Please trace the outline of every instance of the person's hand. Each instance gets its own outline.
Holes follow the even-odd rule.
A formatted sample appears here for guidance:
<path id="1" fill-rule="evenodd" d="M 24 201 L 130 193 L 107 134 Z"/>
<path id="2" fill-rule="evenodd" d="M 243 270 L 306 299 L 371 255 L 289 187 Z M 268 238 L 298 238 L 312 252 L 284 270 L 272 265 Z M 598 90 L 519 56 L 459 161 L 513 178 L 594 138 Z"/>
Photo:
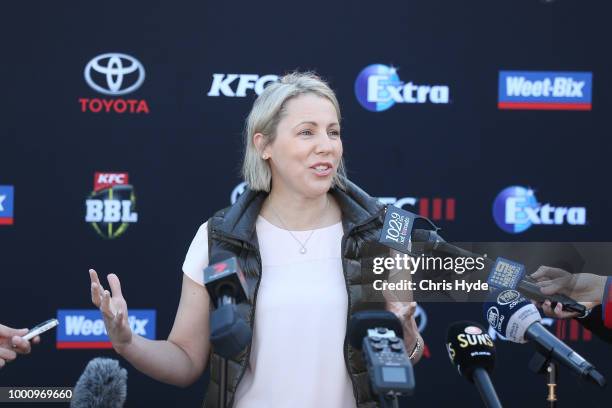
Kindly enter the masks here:
<path id="1" fill-rule="evenodd" d="M 91 269 L 89 271 L 91 282 L 91 296 L 93 304 L 100 309 L 110 341 L 111 341 L 115 350 L 120 353 L 122 349 L 128 345 L 132 339 L 132 332 L 128 323 L 128 311 L 127 304 L 122 295 L 119 278 L 114 274 L 108 274 L 107 279 L 112 293 L 104 289 L 99 280 L 95 270 Z"/>
<path id="2" fill-rule="evenodd" d="M 546 295 L 563 294 L 568 296 L 590 309 L 601 303 L 603 295 L 605 282 L 607 277 L 586 273 L 572 274 L 562 269 L 545 266 L 540 266 L 537 271 L 530 276 L 535 279 L 542 293 Z M 579 315 L 578 313 L 565 311 L 562 310 L 562 304 L 558 303 L 553 309 L 550 299 L 535 305 L 540 306 L 546 316 L 561 319 L 573 318 Z"/>
<path id="3" fill-rule="evenodd" d="M 588 273 L 584 273 L 572 274 L 562 269 L 545 266 L 540 266 L 537 271 L 530 275 L 535 279 L 541 291 L 544 295 L 563 294 L 568 296 L 579 302 L 588 302 L 596 304 L 600 304 L 603 298 L 604 288 L 607 277 Z"/>
<path id="4" fill-rule="evenodd" d="M 403 330 L 404 341 L 406 345 L 407 351 L 409 354 L 416 344 L 417 340 L 420 336 L 414 316 L 416 311 L 417 302 L 387 302 L 386 305 L 387 310 L 393 313 L 397 316 L 401 323 Z"/>
<path id="5" fill-rule="evenodd" d="M 0 368 L 4 367 L 6 363 L 14 360 L 17 356 L 17 354 L 28 354 L 31 350 L 30 342 L 22 338 L 28 331 L 28 329 L 16 329 L 0 324 Z M 32 343 L 36 344 L 40 342 L 40 337 L 37 336 L 32 339 Z"/>
<path id="6" fill-rule="evenodd" d="M 416 310 L 416 302 L 407 302 L 394 301 L 390 302 L 387 302 L 387 310 L 393 312 L 398 318 L 402 324 L 403 328 L 407 325 L 410 326 L 414 322 L 413 318 Z M 418 331 L 415 322 L 414 328 Z"/>
<path id="7" fill-rule="evenodd" d="M 560 303 L 557 303 L 553 309 L 551 301 L 547 299 L 543 302 L 539 303 L 535 301 L 532 301 L 533 304 L 541 308 L 544 314 L 548 317 L 559 319 L 565 319 L 577 317 L 580 314 L 576 312 L 565 311 L 561 308 L 564 306 Z"/>

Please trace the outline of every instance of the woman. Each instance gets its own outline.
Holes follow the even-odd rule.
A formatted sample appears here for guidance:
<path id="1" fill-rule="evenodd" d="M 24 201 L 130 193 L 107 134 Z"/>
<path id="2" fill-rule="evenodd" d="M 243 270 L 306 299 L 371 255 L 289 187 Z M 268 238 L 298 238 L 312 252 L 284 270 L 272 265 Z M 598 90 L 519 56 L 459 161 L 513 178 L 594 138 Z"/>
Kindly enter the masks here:
<path id="1" fill-rule="evenodd" d="M 248 279 L 251 303 L 246 314 L 253 329 L 253 341 L 246 350 L 228 364 L 228 405 L 241 408 L 262 407 L 363 407 L 374 406 L 361 353 L 351 348 L 345 341 L 347 318 L 360 308 L 367 308 L 361 285 L 368 284 L 362 276 L 360 255 L 365 243 L 375 241 L 379 235 L 385 208 L 344 178 L 340 132 L 340 109 L 334 93 L 322 80 L 311 74 L 294 73 L 267 87 L 255 102 L 246 124 L 243 176 L 250 187 L 233 206 L 218 212 L 198 230 L 185 259 L 182 294 L 174 326 L 167 341 L 152 341 L 132 334 L 127 323 L 127 308 L 117 275 L 107 275 L 112 294 L 102 288 L 95 271 L 90 269 L 92 301 L 101 309 L 114 349 L 142 372 L 161 381 L 186 387 L 200 377 L 211 357 L 211 381 L 205 403 L 206 408 L 217 404 L 219 359 L 211 350 L 209 339 L 209 297 L 203 285 L 202 270 L 218 250 L 235 252 Z M 406 347 L 415 363 L 420 357 L 423 345 L 414 320 L 415 303 L 388 303 L 387 308 L 395 312 L 403 323 Z"/>

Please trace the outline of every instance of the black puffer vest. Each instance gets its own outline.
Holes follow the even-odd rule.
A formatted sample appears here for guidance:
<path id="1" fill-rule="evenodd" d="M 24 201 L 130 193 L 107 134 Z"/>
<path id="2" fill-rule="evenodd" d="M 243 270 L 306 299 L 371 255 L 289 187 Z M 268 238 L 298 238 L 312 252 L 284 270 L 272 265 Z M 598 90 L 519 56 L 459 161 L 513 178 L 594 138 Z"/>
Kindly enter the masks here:
<path id="1" fill-rule="evenodd" d="M 368 288 L 372 287 L 372 274 L 362 273 L 361 267 L 364 244 L 378 241 L 386 207 L 348 180 L 346 191 L 334 187 L 330 192 L 336 199 L 342 211 L 342 221 L 344 233 L 341 244 L 342 262 L 348 297 L 347 325 L 350 316 L 357 311 L 365 309 L 381 308 L 383 303 L 366 303 Z M 247 189 L 234 205 L 216 213 L 208 222 L 209 246 L 209 260 L 213 257 L 216 251 L 225 250 L 235 254 L 247 278 L 250 303 L 240 305 L 249 323 L 253 328 L 258 289 L 262 268 L 255 223 L 267 194 Z M 359 408 L 371 408 L 376 406 L 370 391 L 368 375 L 361 352 L 352 348 L 345 336 L 344 356 L 348 372 L 352 381 L 355 398 Z M 236 389 L 246 370 L 250 355 L 250 345 L 241 354 L 228 361 L 227 382 L 228 386 L 227 407 L 232 407 Z M 204 408 L 216 408 L 219 391 L 220 357 L 213 353 L 210 357 L 210 383 L 204 403 Z"/>

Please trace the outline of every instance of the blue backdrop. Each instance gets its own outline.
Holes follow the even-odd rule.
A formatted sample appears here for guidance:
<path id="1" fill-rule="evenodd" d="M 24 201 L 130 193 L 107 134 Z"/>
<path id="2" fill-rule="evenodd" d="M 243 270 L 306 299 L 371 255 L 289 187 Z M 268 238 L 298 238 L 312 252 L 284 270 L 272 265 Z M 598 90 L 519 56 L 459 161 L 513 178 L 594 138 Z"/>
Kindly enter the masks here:
<path id="1" fill-rule="evenodd" d="M 72 318 L 96 319 L 81 309 L 91 309 L 87 268 L 118 274 L 130 309 L 145 309 L 146 335 L 160 339 L 169 335 L 180 295 L 182 261 L 195 231 L 215 210 L 227 206 L 239 182 L 243 123 L 259 88 L 272 77 L 293 70 L 317 70 L 337 92 L 343 112 L 343 140 L 349 177 L 372 195 L 436 219 L 448 240 L 462 241 L 609 241 L 611 197 L 608 190 L 610 143 L 610 8 L 606 2 L 514 0 L 457 2 L 434 0 L 379 3 L 350 1 L 291 3 L 242 2 L 25 2 L 4 3 L 0 31 L 3 52 L 0 67 L 0 187 L 0 268 L 1 274 L 0 323 L 26 327 L 75 309 Z M 416 366 L 417 392 L 404 406 L 479 405 L 478 392 L 454 372 L 443 347 L 449 322 L 467 319 L 482 321 L 480 305 L 421 304 L 418 317 L 427 346 L 426 357 Z M 46 334 L 31 356 L 20 358 L 0 372 L 0 386 L 19 385 L 68 386 L 74 384 L 89 359 L 99 355 L 117 356 L 105 347 L 104 339 L 83 326 L 67 328 L 65 318 L 57 333 Z M 498 362 L 493 380 L 506 406 L 542 406 L 546 400 L 545 381 L 527 370 L 531 347 L 498 341 Z M 186 390 L 160 384 L 129 367 L 128 406 L 200 406 L 207 376 Z M 610 348 L 570 321 L 552 324 L 551 329 L 611 377 Z M 583 386 L 567 371 L 562 369 L 559 390 L 560 406 L 607 406 L 604 394 Z M 105 215 L 126 217 L 105 223 L 101 200 L 113 198 L 121 208 Z M 493 213 L 494 204 L 506 208 L 519 202 L 514 220 Z M 542 216 L 544 205 L 562 209 L 559 218 Z M 541 216 L 526 222 L 525 206 Z"/>

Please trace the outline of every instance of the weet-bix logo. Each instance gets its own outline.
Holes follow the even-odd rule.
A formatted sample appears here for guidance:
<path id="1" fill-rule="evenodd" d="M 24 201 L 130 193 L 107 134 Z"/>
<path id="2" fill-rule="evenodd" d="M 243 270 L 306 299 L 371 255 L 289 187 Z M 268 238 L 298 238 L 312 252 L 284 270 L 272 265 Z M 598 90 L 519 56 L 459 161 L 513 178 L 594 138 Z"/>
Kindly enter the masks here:
<path id="1" fill-rule="evenodd" d="M 0 185 L 0 225 L 13 225 L 14 221 L 14 186 L 10 185 Z"/>
<path id="2" fill-rule="evenodd" d="M 59 349 L 99 349 L 112 348 L 112 345 L 108 338 L 101 313 L 98 309 L 72 309 L 70 310 L 58 310 L 57 317 L 59 324 L 57 332 L 57 339 L 56 347 Z M 156 311 L 153 309 L 136 309 L 128 311 L 128 321 L 132 332 L 146 338 L 154 340 L 156 331 Z"/>
<path id="3" fill-rule="evenodd" d="M 499 92 L 498 109 L 533 110 L 591 110 L 592 72 L 554 72 L 532 71 L 500 71 L 498 87 Z"/>

